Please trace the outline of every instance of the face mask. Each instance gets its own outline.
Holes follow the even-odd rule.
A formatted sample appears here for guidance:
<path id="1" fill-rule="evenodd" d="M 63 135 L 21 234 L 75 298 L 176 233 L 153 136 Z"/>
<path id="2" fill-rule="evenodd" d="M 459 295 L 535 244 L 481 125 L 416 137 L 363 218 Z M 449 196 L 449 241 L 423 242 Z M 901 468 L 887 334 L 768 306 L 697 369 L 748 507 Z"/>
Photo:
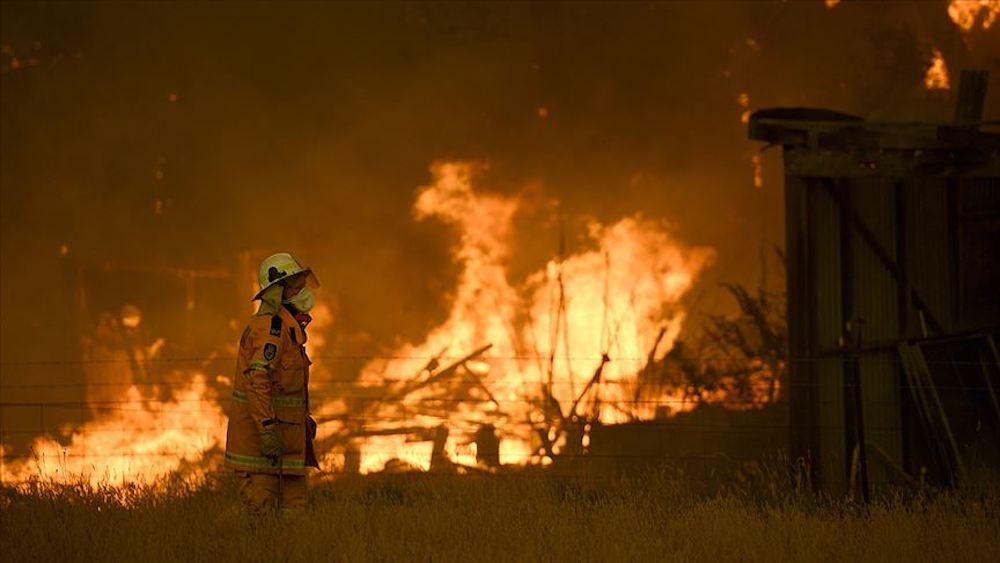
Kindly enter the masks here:
<path id="1" fill-rule="evenodd" d="M 292 305 L 297 310 L 304 313 L 310 311 L 314 306 L 316 302 L 315 296 L 313 294 L 308 288 L 304 288 L 298 293 L 289 299 L 283 301 L 285 302 L 283 303 Z"/>

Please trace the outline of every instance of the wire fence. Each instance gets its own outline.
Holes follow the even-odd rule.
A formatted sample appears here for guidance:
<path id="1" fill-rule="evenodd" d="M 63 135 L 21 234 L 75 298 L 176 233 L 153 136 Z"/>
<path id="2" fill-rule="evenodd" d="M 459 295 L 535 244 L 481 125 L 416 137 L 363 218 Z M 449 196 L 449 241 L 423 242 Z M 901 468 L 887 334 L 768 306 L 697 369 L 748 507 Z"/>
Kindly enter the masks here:
<path id="1" fill-rule="evenodd" d="M 41 384 L 24 384 L 0 385 L 0 389 L 74 389 L 97 388 L 159 388 L 172 385 L 182 385 L 190 383 L 190 379 L 171 379 L 135 383 L 95 382 L 91 383 L 85 382 Z M 368 382 L 355 379 L 340 379 L 310 378 L 310 384 L 315 385 L 332 383 L 350 385 L 358 390 L 371 389 L 381 389 L 378 382 Z M 551 380 L 543 379 L 519 379 L 516 383 L 526 386 L 544 386 L 550 383 L 560 386 L 585 384 L 589 376 L 574 379 L 556 378 Z M 311 386 L 310 397 L 330 397 L 346 399 L 372 399 L 372 395 L 349 395 L 332 391 L 314 390 Z M 987 389 L 984 384 L 974 384 L 957 383 L 936 385 L 937 390 L 980 391 Z M 821 382 L 790 382 L 785 381 L 778 383 L 782 389 L 815 388 L 826 386 Z M 771 382 L 748 381 L 739 383 L 741 389 L 754 390 L 762 390 L 771 388 Z M 638 383 L 634 380 L 602 379 L 598 383 L 603 386 L 619 386 L 634 387 Z M 692 388 L 699 387 L 709 391 L 713 389 L 709 382 L 691 382 L 687 385 L 683 382 L 677 382 L 676 387 L 681 391 L 688 385 Z M 490 399 L 457 398 L 449 400 L 460 402 L 494 402 Z M 418 379 L 405 379 L 391 380 L 387 383 L 418 383 Z M 135 402 L 128 400 L 112 400 L 108 401 L 94 401 L 95 404 L 127 402 Z M 907 382 L 898 382 L 898 389 L 907 390 L 912 388 Z M 7 403 L 0 402 L 0 407 Z"/>
<path id="2" fill-rule="evenodd" d="M 138 382 L 120 382 L 69 380 L 11 383 L 0 377 L 0 393 L 17 392 L 42 395 L 54 392 L 82 392 L 88 389 L 140 389 L 140 397 L 102 400 L 8 400 L 0 394 L 0 447 L 14 439 L 22 442 L 44 436 L 61 436 L 62 443 L 74 436 L 87 445 L 92 437 L 120 435 L 107 443 L 124 444 L 119 451 L 81 451 L 78 446 L 62 449 L 56 457 L 67 460 L 190 458 L 205 455 L 205 451 L 136 450 L 127 445 L 166 432 L 191 432 L 214 444 L 209 450 L 221 448 L 216 437 L 224 428 L 224 418 L 205 425 L 203 418 L 225 416 L 229 386 L 225 380 L 205 381 L 205 392 L 200 397 L 172 397 L 171 387 L 190 385 L 195 380 L 190 372 L 178 376 L 146 378 Z M 460 405 L 492 404 L 495 408 L 521 412 L 542 412 L 553 407 L 553 399 L 536 393 L 544 385 L 581 385 L 593 377 L 593 370 L 579 370 L 582 376 L 516 377 L 522 395 L 511 398 L 460 396 L 394 396 L 392 390 L 425 382 L 434 369 L 427 369 L 415 375 L 383 374 L 373 378 L 327 376 L 310 378 L 310 399 L 316 408 L 334 401 L 352 405 L 338 414 L 326 414 L 321 421 L 350 428 L 365 447 L 365 454 L 386 456 L 400 453 L 398 448 L 386 449 L 364 431 L 374 429 L 405 436 L 421 430 L 406 427 L 416 419 L 446 422 L 452 417 L 467 417 L 470 427 L 503 413 L 456 413 Z M 651 399 L 636 397 L 617 402 L 619 407 L 654 412 L 659 408 L 668 409 L 665 416 L 624 419 L 652 431 L 690 433 L 705 437 L 704 451 L 690 450 L 683 453 L 628 451 L 586 451 L 586 456 L 595 459 L 682 461 L 717 459 L 721 456 L 741 460 L 707 444 L 711 435 L 724 435 L 736 440 L 755 439 L 762 443 L 774 443 L 773 436 L 782 436 L 789 428 L 782 416 L 704 419 L 676 415 L 700 405 L 713 405 L 745 414 L 776 403 L 755 398 L 723 397 L 712 400 L 684 392 L 685 382 L 678 382 L 676 393 Z M 406 361 L 441 362 L 467 360 L 468 356 L 318 355 L 312 360 L 340 362 Z M 134 364 L 134 359 L 0 362 L 1 374 L 7 375 L 13 370 L 96 364 Z M 45 460 L 38 452 L 13 450 L 0 448 L 0 478 L 6 465 Z M 510 435 L 528 436 L 545 426 L 533 420 L 506 418 L 501 424 Z M 159 358 L 144 362 L 148 365 L 204 364 L 208 362 L 235 361 L 235 357 L 211 356 L 196 358 Z M 790 382 L 783 377 L 777 386 L 781 397 L 795 389 L 826 387 L 830 382 Z M 598 393 L 612 386 L 636 388 L 636 375 L 626 379 L 598 377 Z M 983 391 L 987 387 L 959 382 L 936 386 L 941 391 Z M 741 381 L 740 389 L 752 392 L 775 388 L 775 381 Z M 502 356 L 482 358 L 491 362 L 510 361 L 550 361 L 548 356 Z M 132 427 L 126 417 L 131 414 L 150 415 L 154 422 L 141 428 Z M 747 364 L 747 358 L 704 356 L 684 359 Z M 979 362 L 927 359 L 927 365 L 980 366 Z M 879 400 L 865 399 L 872 408 L 899 406 L 895 399 Z M 154 420 L 164 415 L 189 417 L 192 421 L 159 423 Z M 793 359 L 793 362 L 841 361 L 837 356 Z M 451 410 L 441 414 L 419 412 L 436 404 Z M 888 355 L 874 361 L 898 367 L 901 361 Z M 901 393 L 913 389 L 901 378 L 892 383 Z M 649 358 L 616 358 L 643 366 Z M 6 422 L 10 413 L 21 422 L 13 428 Z M 555 401 L 563 411 L 573 405 L 573 401 Z M 76 412 L 77 422 L 66 424 L 67 414 Z M 597 362 L 599 358 L 588 356 L 570 360 Z M 385 392 L 373 397 L 372 390 Z M 417 441 L 430 442 L 426 435 Z M 53 419 L 60 421 L 56 431 Z M 115 421 L 116 414 L 126 418 Z M 100 420 L 101 427 L 91 425 Z"/>
<path id="3" fill-rule="evenodd" d="M 364 355 L 309 355 L 312 361 L 340 361 L 344 362 L 375 361 L 398 361 L 451 362 L 474 359 L 493 361 L 547 361 L 553 358 L 547 355 L 513 355 L 470 357 L 466 355 L 388 355 L 366 354 Z M 104 359 L 40 360 L 0 361 L 0 368 L 9 367 L 35 367 L 116 364 L 130 365 L 136 360 L 128 358 L 110 358 Z M 229 355 L 214 355 L 197 357 L 160 357 L 142 360 L 146 364 L 202 364 L 210 362 L 227 361 L 234 362 L 239 358 Z M 691 361 L 746 363 L 750 358 L 721 355 L 683 355 L 682 359 Z M 601 354 L 582 356 L 567 356 L 560 354 L 554 358 L 558 361 L 580 362 L 601 360 Z M 805 362 L 829 361 L 839 356 L 832 353 L 820 356 L 791 358 L 786 361 Z M 941 360 L 926 359 L 927 364 L 979 365 L 979 361 Z M 649 357 L 611 356 L 610 361 L 645 363 L 649 361 Z M 898 364 L 903 362 L 898 358 L 886 357 L 879 360 L 888 363 Z M 868 351 L 863 349 L 859 352 L 864 353 Z"/>
<path id="4" fill-rule="evenodd" d="M 190 409 L 176 406 L 196 402 L 205 403 L 201 398 L 168 403 L 145 401 L 140 406 L 128 401 L 115 402 L 118 406 L 105 404 L 95 405 L 87 401 L 45 402 L 0 402 L 0 409 L 35 409 L 35 423 L 16 430 L 8 428 L 0 431 L 0 445 L 8 438 L 23 437 L 30 439 L 45 436 L 61 436 L 63 442 L 72 441 L 71 436 L 84 444 L 93 442 L 89 438 L 100 435 L 119 435 L 118 439 L 106 441 L 115 444 L 140 443 L 146 438 L 153 439 L 166 432 L 188 432 L 207 437 L 218 435 L 225 423 L 219 403 L 211 403 L 208 408 Z M 789 427 L 782 421 L 774 422 L 773 417 L 757 420 L 734 421 L 730 419 L 700 420 L 674 417 L 632 421 L 638 426 L 656 431 L 679 431 L 735 435 L 780 433 Z M 407 425 L 421 419 L 419 414 L 370 414 L 349 412 L 325 417 L 325 422 L 337 422 L 347 438 L 354 431 L 363 445 L 368 439 L 364 431 L 371 429 L 410 434 L 419 430 L 430 431 L 434 428 L 410 429 Z M 68 457 L 140 457 L 147 455 L 154 457 L 186 457 L 191 454 L 158 451 L 134 452 L 125 451 L 80 453 L 72 450 Z M 525 419 L 504 421 L 500 426 L 506 433 L 527 436 L 545 426 L 537 422 Z M 46 416 L 53 411 L 68 410 L 79 412 L 79 423 L 70 425 L 59 424 L 59 432 L 53 432 L 51 418 Z M 142 427 L 135 427 L 129 419 L 99 418 L 91 419 L 94 407 L 100 418 L 118 413 L 137 413 L 149 416 Z M 3 452 L 3 462 L 36 458 L 38 454 L 30 452 L 15 453 Z M 395 451 L 383 450 L 366 446 L 365 453 L 391 453 Z M 176 416 L 190 417 L 191 423 L 176 424 Z M 676 404 L 676 401 L 648 401 L 644 403 L 660 405 Z M 157 423 L 157 416 L 170 415 L 170 423 Z M 531 401 L 532 406 L 544 406 L 544 401 Z M 427 416 L 423 420 L 439 418 L 445 424 L 446 418 Z M 661 454 L 637 457 L 661 458 Z M 100 422 L 100 427 L 89 427 L 92 422 Z M 216 420 L 205 425 L 204 417 Z M 618 457 L 627 457 L 632 454 L 623 453 Z M 588 421 L 595 426 L 601 426 L 598 422 Z"/>
<path id="5" fill-rule="evenodd" d="M 177 398 L 166 401 L 146 398 L 99 401 L 78 400 L 66 401 L 0 401 L 0 413 L 20 410 L 27 423 L 18 428 L 0 429 L 0 443 L 11 439 L 30 440 L 43 436 L 57 436 L 56 442 L 70 444 L 70 448 L 59 451 L 57 458 L 69 460 L 94 460 L 140 458 L 144 457 L 190 459 L 192 452 L 160 451 L 133 451 L 134 445 L 169 432 L 187 432 L 212 442 L 224 429 L 224 408 L 230 397 L 217 395 L 213 398 Z M 367 436 L 368 429 L 403 436 L 421 431 L 410 427 L 416 421 L 440 420 L 444 424 L 448 417 L 404 412 L 379 412 L 379 407 L 390 409 L 404 406 L 368 396 L 342 395 L 318 396 L 311 394 L 311 402 L 322 403 L 324 398 L 336 398 L 376 406 L 372 413 L 362 405 L 356 410 L 321 417 L 322 422 L 339 424 L 339 435 L 356 441 L 367 455 L 388 456 L 400 453 L 398 448 L 386 449 L 378 445 L 380 436 Z M 781 431 L 785 425 L 766 422 L 735 428 L 723 421 L 684 421 L 677 419 L 654 419 L 640 422 L 648 428 L 740 434 Z M 524 409 L 543 409 L 552 402 L 539 399 L 492 400 L 445 397 L 422 397 L 413 399 L 406 406 L 419 408 L 421 404 L 493 403 L 501 407 L 518 406 Z M 507 435 L 530 436 L 543 426 L 526 418 L 505 420 L 499 425 Z M 4 451 L 1 457 L 4 464 L 44 461 L 37 451 Z M 654 459 L 669 459 L 661 454 L 634 455 L 626 453 L 616 456 L 597 453 L 592 457 L 634 457 Z M 678 406 L 681 400 L 634 401 L 635 405 Z M 52 416 L 61 412 L 77 415 L 77 423 L 53 425 L 52 419 L 64 420 L 66 416 Z M 125 449 L 115 451 L 92 451 L 90 444 L 113 444 Z M 129 414 L 143 415 L 143 427 L 134 427 Z M 339 436 L 324 432 L 321 437 Z M 729 400 L 731 406 L 742 402 Z M 433 431 L 431 425 L 423 431 Z M 420 441 L 431 441 L 426 436 Z"/>

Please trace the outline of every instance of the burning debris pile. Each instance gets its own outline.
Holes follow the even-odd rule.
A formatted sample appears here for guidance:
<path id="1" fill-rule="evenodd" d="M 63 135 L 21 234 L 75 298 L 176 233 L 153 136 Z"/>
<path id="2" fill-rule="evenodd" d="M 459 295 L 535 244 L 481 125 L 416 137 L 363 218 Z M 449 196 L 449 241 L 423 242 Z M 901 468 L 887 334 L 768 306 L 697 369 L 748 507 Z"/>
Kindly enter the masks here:
<path id="1" fill-rule="evenodd" d="M 333 449 L 332 463 L 347 472 L 487 466 L 503 464 L 550 464 L 560 454 L 586 454 L 591 426 L 665 418 L 707 402 L 725 402 L 731 395 L 737 408 L 766 405 L 777 397 L 784 334 L 757 332 L 776 353 L 764 358 L 753 352 L 763 343 L 750 344 L 743 330 L 720 318 L 713 319 L 714 350 L 730 357 L 711 363 L 689 356 L 687 365 L 675 361 L 682 356 L 676 348 L 687 314 L 680 301 L 715 255 L 709 248 L 687 248 L 672 237 L 664 224 L 635 215 L 607 225 L 590 221 L 588 249 L 550 261 L 545 268 L 514 284 L 507 270 L 517 198 L 479 192 L 473 187 L 476 165 L 449 161 L 432 166 L 433 183 L 419 190 L 414 208 L 416 219 L 436 218 L 456 228 L 459 237 L 452 256 L 461 267 L 448 318 L 420 343 L 401 347 L 388 358 L 371 361 L 363 370 L 350 399 L 321 406 L 321 449 Z M 767 324 L 777 319 L 766 295 L 753 296 L 732 287 L 748 318 Z M 713 384 L 700 386 L 689 378 L 710 373 Z M 738 361 L 746 364 L 737 370 L 720 367 Z M 728 343 L 742 343 L 742 350 L 728 350 Z"/>
<path id="2" fill-rule="evenodd" d="M 681 301 L 714 258 L 713 249 L 685 246 L 673 238 L 666 224 L 635 215 L 607 224 L 589 220 L 583 249 L 554 259 L 517 282 L 508 271 L 521 197 L 482 192 L 474 187 L 478 164 L 445 161 L 432 166 L 432 182 L 418 191 L 413 209 L 416 220 L 437 219 L 457 231 L 452 257 L 459 269 L 447 319 L 418 343 L 403 345 L 384 358 L 373 358 L 356 374 L 332 374 L 323 354 L 323 329 L 331 320 L 329 307 L 317 307 L 308 348 L 315 359 L 312 409 L 320 424 L 317 448 L 328 471 L 363 473 L 404 470 L 488 471 L 503 465 L 548 465 L 561 456 L 587 455 L 594 426 L 666 419 L 709 402 L 739 410 L 764 406 L 775 401 L 784 361 L 781 310 L 769 294 L 751 295 L 737 285 L 729 288 L 744 312 L 740 320 L 710 317 L 703 341 L 680 342 L 687 313 Z M 141 382 L 120 374 L 142 358 L 88 365 L 87 380 L 112 379 L 122 385 L 98 387 L 104 400 L 92 404 L 93 420 L 62 430 L 62 441 L 46 436 L 34 441 L 30 456 L 5 465 L 5 479 L 17 481 L 38 477 L 61 480 L 84 478 L 93 482 L 152 481 L 185 469 L 197 478 L 215 466 L 224 437 L 228 376 L 206 377 L 200 369 L 171 373 L 174 385 L 141 391 Z M 90 373 L 104 369 L 114 372 L 106 376 Z"/>

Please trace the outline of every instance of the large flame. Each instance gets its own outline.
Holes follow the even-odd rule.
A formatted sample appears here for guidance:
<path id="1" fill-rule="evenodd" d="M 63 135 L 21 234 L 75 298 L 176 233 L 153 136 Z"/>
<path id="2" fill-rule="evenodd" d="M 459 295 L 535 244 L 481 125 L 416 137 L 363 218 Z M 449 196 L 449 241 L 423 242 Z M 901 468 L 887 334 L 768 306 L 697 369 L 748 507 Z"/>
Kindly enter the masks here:
<path id="1" fill-rule="evenodd" d="M 36 479 L 53 482 L 104 484 L 151 483 L 176 472 L 186 470 L 188 478 L 199 479 L 209 469 L 204 460 L 206 451 L 221 447 L 225 441 L 226 417 L 206 385 L 206 378 L 201 373 L 193 375 L 192 380 L 175 391 L 169 400 L 152 400 L 144 398 L 137 387 L 129 386 L 121 400 L 97 406 L 99 416 L 81 426 L 63 428 L 64 439 L 60 441 L 46 435 L 35 440 L 30 449 L 32 455 L 15 460 L 4 467 L 4 480 L 18 482 Z"/>
<path id="2" fill-rule="evenodd" d="M 46 482 L 105 484 L 118 485 L 132 483 L 153 484 L 168 476 L 179 474 L 192 481 L 198 481 L 218 465 L 219 455 L 208 455 L 221 450 L 225 444 L 227 419 L 215 390 L 208 385 L 206 375 L 196 371 L 175 371 L 170 380 L 187 381 L 174 388 L 157 388 L 144 394 L 139 387 L 131 384 L 134 375 L 131 371 L 156 356 L 155 350 L 143 352 L 131 365 L 126 354 L 102 349 L 99 353 L 102 360 L 88 364 L 88 403 L 94 419 L 80 425 L 63 427 L 59 439 L 42 435 L 29 448 L 30 455 L 17 458 L 3 467 L 3 480 L 16 483 L 39 479 Z M 308 349 L 316 357 L 324 345 L 324 330 L 334 320 L 330 306 L 320 302 L 313 311 Z M 321 359 L 313 368 L 322 375 L 326 368 Z M 223 388 L 228 388 L 229 378 L 217 376 Z M 168 393 L 170 398 L 158 398 L 157 393 Z M 163 346 L 163 339 L 153 343 L 158 348 Z M 0 448 L 0 455 L 8 454 Z"/>
<path id="3" fill-rule="evenodd" d="M 426 469 L 433 463 L 435 440 L 442 455 L 451 461 L 474 464 L 477 447 L 473 435 L 484 426 L 495 427 L 500 437 L 500 463 L 544 461 L 545 449 L 539 447 L 537 431 L 590 410 L 603 423 L 653 417 L 659 409 L 692 408 L 679 403 L 679 396 L 663 395 L 656 401 L 635 401 L 637 376 L 651 353 L 661 356 L 671 349 L 686 316 L 679 302 L 714 255 L 709 248 L 686 248 L 674 239 L 666 225 L 637 215 L 606 225 L 591 220 L 589 228 L 590 249 L 551 262 L 521 283 L 513 286 L 507 271 L 513 217 L 519 206 L 519 198 L 477 192 L 473 186 L 476 164 L 446 161 L 432 166 L 433 183 L 419 190 L 413 210 L 417 219 L 435 218 L 456 228 L 459 238 L 451 254 L 461 267 L 448 318 L 420 343 L 400 347 L 389 359 L 368 363 L 361 375 L 362 385 L 383 391 L 383 399 L 369 402 L 353 446 L 361 451 L 360 471 L 380 470 L 393 458 L 406 465 Z M 451 380 L 451 394 L 443 397 L 433 386 Z"/>
<path id="4" fill-rule="evenodd" d="M 587 445 L 589 424 L 644 420 L 696 407 L 680 389 L 642 388 L 639 377 L 646 366 L 670 353 L 687 317 L 681 301 L 714 256 L 712 249 L 687 247 L 676 240 L 666 223 L 635 215 L 607 224 L 590 219 L 580 251 L 553 259 L 521 280 L 511 280 L 508 268 L 519 197 L 485 193 L 473 187 L 478 165 L 464 162 L 442 162 L 431 166 L 432 182 L 418 190 L 413 209 L 416 220 L 439 220 L 458 233 L 451 255 L 460 268 L 447 319 L 417 343 L 400 346 L 389 358 L 373 360 L 363 367 L 356 383 L 338 385 L 322 356 L 323 330 L 333 319 L 333 309 L 321 303 L 314 312 L 309 341 L 310 355 L 316 359 L 313 410 L 321 425 L 318 437 L 325 469 L 370 472 L 393 467 L 431 469 L 436 464 L 474 466 L 491 450 L 492 464 L 547 463 L 563 449 Z M 214 466 L 225 438 L 225 416 L 215 393 L 201 373 L 178 374 L 187 384 L 172 388 L 168 398 L 145 396 L 121 373 L 87 375 L 120 383 L 125 395 L 103 398 L 92 421 L 64 431 L 60 440 L 46 435 L 33 442 L 32 456 L 6 465 L 5 478 L 16 482 L 34 478 L 98 483 L 151 482 L 180 471 L 198 479 Z"/>

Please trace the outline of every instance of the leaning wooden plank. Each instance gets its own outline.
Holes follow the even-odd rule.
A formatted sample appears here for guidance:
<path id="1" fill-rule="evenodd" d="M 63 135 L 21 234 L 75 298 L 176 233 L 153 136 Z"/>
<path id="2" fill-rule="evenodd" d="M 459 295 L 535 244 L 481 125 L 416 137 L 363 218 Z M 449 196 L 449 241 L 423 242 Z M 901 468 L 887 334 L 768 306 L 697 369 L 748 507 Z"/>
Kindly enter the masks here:
<path id="1" fill-rule="evenodd" d="M 458 368 L 468 361 L 480 356 L 491 348 L 493 344 L 487 344 L 452 363 L 440 370 L 431 374 L 424 380 L 407 381 L 401 386 L 385 396 L 384 400 L 389 401 L 401 398 L 422 388 L 426 387 L 449 377 L 456 372 Z"/>
<path id="2" fill-rule="evenodd" d="M 949 481 L 953 481 L 954 472 L 943 439 L 931 417 L 931 405 L 925 389 L 925 384 L 916 365 L 912 346 L 905 342 L 900 342 L 897 348 L 906 382 L 911 394 L 917 413 L 917 417 L 924 435 L 942 468 L 949 477 Z"/>
<path id="3" fill-rule="evenodd" d="M 955 468 L 957 472 L 958 482 L 965 482 L 967 475 L 962 456 L 943 405 L 940 398 L 920 346 L 916 345 L 913 349 L 917 369 L 927 384 L 927 393 L 931 400 L 932 412 L 936 415 L 936 419 L 941 427 L 952 457 Z"/>
<path id="4" fill-rule="evenodd" d="M 434 373 L 426 380 L 418 385 L 417 388 L 423 387 L 429 385 L 447 378 L 454 374 L 457 370 L 467 362 L 480 356 L 493 347 L 492 344 L 487 344 L 462 357 L 439 371 Z M 411 392 L 417 389 L 411 389 Z"/>

